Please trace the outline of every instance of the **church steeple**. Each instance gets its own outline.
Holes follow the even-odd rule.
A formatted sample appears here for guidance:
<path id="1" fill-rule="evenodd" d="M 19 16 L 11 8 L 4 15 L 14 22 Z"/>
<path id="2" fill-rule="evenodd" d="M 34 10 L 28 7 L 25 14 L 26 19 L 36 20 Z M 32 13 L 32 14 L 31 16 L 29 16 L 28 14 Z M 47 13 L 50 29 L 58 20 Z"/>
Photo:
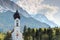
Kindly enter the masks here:
<path id="1" fill-rule="evenodd" d="M 20 19 L 20 16 L 18 11 L 17 9 L 14 15 L 13 16 L 15 20 L 17 18 Z"/>
<path id="2" fill-rule="evenodd" d="M 17 9 L 14 15 L 13 15 L 15 22 L 15 27 L 20 27 L 20 16 L 18 11 Z"/>
<path id="3" fill-rule="evenodd" d="M 13 16 L 14 18 L 14 30 L 12 32 L 12 40 L 23 40 L 22 35 L 22 33 L 20 31 L 20 26 L 21 28 L 20 23 L 20 16 L 18 10 L 17 10 Z"/>

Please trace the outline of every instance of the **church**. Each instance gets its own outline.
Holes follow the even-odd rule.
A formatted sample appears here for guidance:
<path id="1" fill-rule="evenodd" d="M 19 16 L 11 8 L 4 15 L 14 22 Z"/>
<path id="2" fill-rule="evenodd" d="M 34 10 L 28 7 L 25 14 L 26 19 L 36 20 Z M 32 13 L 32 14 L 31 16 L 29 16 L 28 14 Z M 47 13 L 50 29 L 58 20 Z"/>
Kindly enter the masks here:
<path id="1" fill-rule="evenodd" d="M 23 36 L 21 32 L 20 31 L 20 15 L 18 11 L 18 9 L 13 16 L 14 18 L 14 28 L 11 34 L 12 34 L 12 40 L 23 40 Z"/>

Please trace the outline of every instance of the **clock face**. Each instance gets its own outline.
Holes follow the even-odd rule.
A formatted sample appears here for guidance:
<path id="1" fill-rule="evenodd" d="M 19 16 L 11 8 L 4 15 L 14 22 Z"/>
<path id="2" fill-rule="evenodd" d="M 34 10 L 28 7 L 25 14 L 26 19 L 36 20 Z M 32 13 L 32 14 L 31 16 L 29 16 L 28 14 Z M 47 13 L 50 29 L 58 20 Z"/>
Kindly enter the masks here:
<path id="1" fill-rule="evenodd" d="M 18 33 L 15 35 L 18 36 Z"/>
<path id="2" fill-rule="evenodd" d="M 19 35 L 17 30 L 16 34 L 16 38 L 18 38 Z"/>

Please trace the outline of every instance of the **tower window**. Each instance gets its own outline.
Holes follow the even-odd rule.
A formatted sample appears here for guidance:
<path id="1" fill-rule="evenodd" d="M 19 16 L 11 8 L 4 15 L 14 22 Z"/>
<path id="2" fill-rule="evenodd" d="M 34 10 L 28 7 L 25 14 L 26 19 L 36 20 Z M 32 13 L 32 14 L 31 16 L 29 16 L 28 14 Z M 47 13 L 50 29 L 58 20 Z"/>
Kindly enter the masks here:
<path id="1" fill-rule="evenodd" d="M 17 25 L 18 27 L 18 22 Z"/>
<path id="2" fill-rule="evenodd" d="M 18 20 L 17 21 L 18 23 Z"/>

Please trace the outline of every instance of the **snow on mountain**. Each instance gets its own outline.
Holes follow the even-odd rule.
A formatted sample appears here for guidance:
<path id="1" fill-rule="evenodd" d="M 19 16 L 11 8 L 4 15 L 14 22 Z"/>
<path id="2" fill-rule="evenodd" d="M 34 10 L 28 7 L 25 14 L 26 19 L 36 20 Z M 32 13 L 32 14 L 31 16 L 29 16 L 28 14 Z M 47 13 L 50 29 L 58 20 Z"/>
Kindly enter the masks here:
<path id="1" fill-rule="evenodd" d="M 9 0 L 0 0 L 0 6 L 1 6 L 8 10 L 15 12 L 17 10 L 19 10 L 20 14 L 21 12 L 23 16 L 28 17 L 29 17 L 29 15 L 24 9 L 20 7 L 16 4 L 13 2 Z"/>
<path id="2" fill-rule="evenodd" d="M 23 13 L 20 13 L 21 19 L 20 18 L 21 24 L 21 31 L 26 24 L 27 27 L 34 28 L 48 28 L 50 26 L 48 24 L 38 21 L 31 17 L 26 17 L 21 14 Z M 0 14 L 0 23 L 4 24 L 4 26 L 1 26 L 4 32 L 10 30 L 12 30 L 14 26 L 14 21 L 13 14 L 16 12 L 6 11 L 8 12 L 4 12 Z"/>
<path id="3" fill-rule="evenodd" d="M 47 19 L 44 15 L 40 14 L 38 14 L 33 17 L 32 16 L 28 14 L 28 12 L 21 7 L 16 4 L 13 2 L 9 0 L 0 0 L 0 6 L 1 6 L 7 10 L 10 10 L 5 12 L 4 12 L 0 14 L 0 16 L 1 20 L 0 18 L 1 23 L 5 24 L 3 25 L 8 25 L 3 27 L 6 31 L 6 29 L 9 30 L 13 30 L 10 28 L 13 28 L 14 24 L 13 15 L 16 10 L 18 10 L 21 15 L 21 28 L 22 26 L 21 30 L 25 24 L 26 25 L 28 26 L 26 27 L 37 28 L 41 28 L 39 27 L 44 28 L 48 28 L 50 26 L 55 26 L 56 24 Z M 6 21 L 7 19 L 7 23 Z M 9 20 L 9 21 L 8 22 L 8 20 Z M 10 26 L 9 27 L 9 25 L 10 25 Z"/>
<path id="4" fill-rule="evenodd" d="M 51 26 L 52 27 L 56 27 L 58 25 L 53 22 L 49 20 L 48 19 L 45 15 L 41 14 L 35 14 L 37 15 L 33 16 L 33 18 L 41 22 L 43 22 Z"/>

